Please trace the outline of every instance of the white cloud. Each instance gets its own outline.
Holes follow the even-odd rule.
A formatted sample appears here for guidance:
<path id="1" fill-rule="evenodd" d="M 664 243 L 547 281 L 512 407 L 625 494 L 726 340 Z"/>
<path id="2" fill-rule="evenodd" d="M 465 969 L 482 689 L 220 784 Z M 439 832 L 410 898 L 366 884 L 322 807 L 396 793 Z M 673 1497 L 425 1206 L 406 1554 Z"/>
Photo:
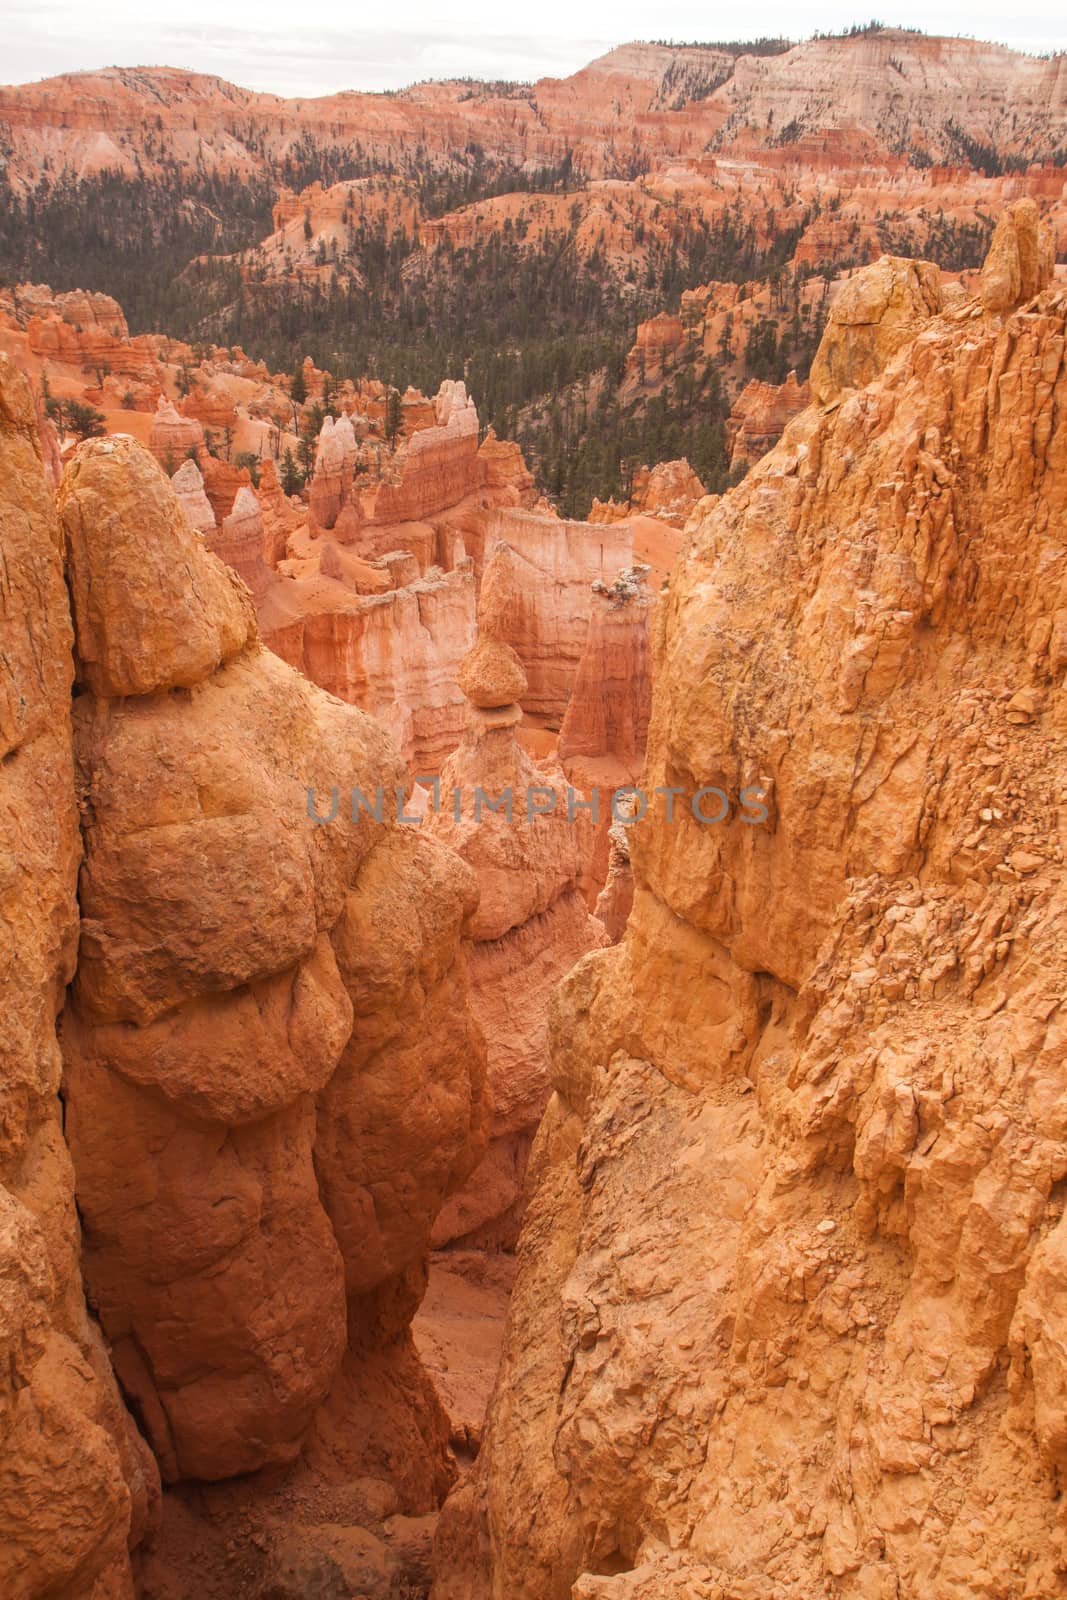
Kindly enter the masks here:
<path id="1" fill-rule="evenodd" d="M 530 79 L 566 75 L 616 43 L 649 36 L 690 39 L 784 33 L 792 37 L 842 28 L 863 15 L 858 0 L 836 0 L 787 6 L 780 0 L 771 0 L 738 24 L 710 15 L 705 5 L 675 4 L 649 11 L 647 0 L 588 3 L 579 10 L 565 0 L 542 0 L 536 9 L 537 35 L 502 30 L 500 12 L 479 0 L 451 0 L 443 27 L 441 7 L 424 0 L 409 0 L 393 26 L 379 30 L 322 28 L 285 0 L 232 0 L 222 24 L 214 0 L 187 0 L 178 16 L 154 17 L 140 0 L 99 0 L 91 11 L 72 0 L 7 0 L 5 31 L 5 75 L 15 82 L 108 65 L 168 64 L 216 73 L 246 87 L 293 96 L 324 94 L 347 88 L 389 90 L 429 77 L 464 76 Z M 1034 50 L 1067 47 L 1067 33 L 1060 0 L 1031 0 L 1027 14 L 1008 14 L 987 0 L 944 0 L 933 9 L 907 1 L 887 8 L 886 20 L 918 26 L 931 33 L 964 32 Z"/>

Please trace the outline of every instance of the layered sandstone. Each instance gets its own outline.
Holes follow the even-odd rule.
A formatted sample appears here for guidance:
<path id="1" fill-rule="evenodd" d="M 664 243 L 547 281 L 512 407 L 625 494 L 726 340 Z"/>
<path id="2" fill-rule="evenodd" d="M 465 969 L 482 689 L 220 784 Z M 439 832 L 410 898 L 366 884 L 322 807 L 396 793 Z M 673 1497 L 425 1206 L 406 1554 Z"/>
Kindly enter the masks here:
<path id="1" fill-rule="evenodd" d="M 643 768 L 652 695 L 651 638 L 654 598 L 646 584 L 650 568 L 641 565 L 623 571 L 611 585 L 598 581 L 592 585 L 592 610 L 583 652 L 557 740 L 557 754 L 572 784 L 589 796 L 594 807 L 594 845 L 583 876 L 583 889 L 591 908 L 609 883 L 613 827 L 618 827 L 625 796 L 617 793 L 637 785 Z"/>
<path id="2" fill-rule="evenodd" d="M 171 473 L 176 471 L 183 458 L 190 455 L 197 456 L 204 446 L 204 429 L 196 419 L 183 417 L 166 397 L 161 397 L 154 415 L 148 442 L 150 450 L 158 462 Z"/>
<path id="3" fill-rule="evenodd" d="M 227 563 L 244 581 L 257 599 L 262 599 L 272 581 L 272 573 L 265 558 L 268 542 L 260 500 L 250 486 L 242 486 L 237 493 L 230 513 L 222 521 L 221 526 L 206 535 L 206 547 Z"/>
<path id="4" fill-rule="evenodd" d="M 562 763 L 572 758 L 614 756 L 636 776 L 644 757 L 652 694 L 651 657 L 651 623 L 654 600 L 645 583 L 648 568 L 625 569 L 610 585 L 599 581 L 592 584 L 592 610 L 584 647 L 560 731 L 557 750 Z"/>
<path id="5" fill-rule="evenodd" d="M 646 783 L 683 789 L 671 823 L 663 806 L 632 830 L 635 904 L 622 945 L 585 957 L 562 987 L 552 1026 L 554 1096 L 531 1158 L 533 1181 L 500 1380 L 476 1474 L 449 1506 L 438 1541 L 436 1600 L 669 1600 L 745 1594 L 966 1597 L 1060 1593 L 1066 1537 L 1057 1483 L 1064 1464 L 1063 1179 L 1067 1169 L 1062 1002 L 1067 986 L 1062 785 L 1066 752 L 1067 584 L 1061 523 L 1067 504 L 1067 294 L 1046 288 L 1019 308 L 990 315 L 976 299 L 925 321 L 869 384 L 797 417 L 777 448 L 699 523 L 673 575 L 655 638 L 656 683 Z M 866 371 L 872 344 L 861 323 L 853 361 L 846 322 L 830 332 L 836 371 Z M 726 796 L 722 823 L 698 822 L 690 802 L 711 785 Z M 881 264 L 865 288 L 880 300 Z"/>
<path id="6" fill-rule="evenodd" d="M 345 510 L 344 528 L 338 535 L 350 543 L 362 520 L 362 512 L 353 485 L 357 456 L 357 441 L 350 419 L 346 416 L 335 419 L 328 415 L 323 422 L 317 446 L 313 473 L 309 488 L 309 527 L 316 533 L 334 529 Z"/>
<path id="7" fill-rule="evenodd" d="M 435 402 L 436 425 L 416 431 L 396 455 L 388 478 L 379 485 L 374 501 L 373 520 L 380 524 L 419 521 L 457 504 L 479 487 L 481 479 L 479 460 L 479 422 L 474 402 L 467 396 L 464 384 L 444 381 Z"/>
<path id="8" fill-rule="evenodd" d="M 614 49 L 566 79 L 543 79 L 534 86 L 421 83 L 396 95 L 344 93 L 309 100 L 254 93 L 210 76 L 173 68 L 113 68 L 0 90 L 0 119 L 9 127 L 10 171 L 17 190 L 34 188 L 47 152 L 51 170 L 136 175 L 201 170 L 265 178 L 297 151 L 359 145 L 364 154 L 397 169 L 416 151 L 444 157 L 474 141 L 491 159 L 545 166 L 573 150 L 577 167 L 595 178 L 624 176 L 637 160 L 665 170 L 714 148 L 789 162 L 804 139 L 823 160 L 851 152 L 854 160 L 914 147 L 935 160 L 958 162 L 969 144 L 1041 162 L 1063 148 L 1067 119 L 1061 64 L 970 39 L 941 38 L 882 28 L 851 36 L 812 38 L 780 53 L 759 56 L 703 46 L 632 43 Z M 404 189 L 384 202 L 373 179 L 279 200 L 273 254 L 305 252 L 304 217 L 310 212 L 313 249 L 342 250 L 365 209 L 394 228 L 410 228 L 418 211 Z"/>
<path id="9" fill-rule="evenodd" d="M 463 558 L 452 572 L 433 570 L 425 576 L 401 572 L 402 586 L 392 588 L 385 561 L 373 573 L 385 592 L 363 593 L 345 579 L 344 557 L 337 551 L 335 558 L 317 558 L 318 576 L 271 589 L 262 611 L 264 638 L 271 649 L 328 692 L 369 713 L 387 729 L 415 773 L 435 774 L 460 740 L 465 720 L 465 703 L 456 681 L 459 663 L 475 641 L 477 594 L 473 562 Z"/>
<path id="10" fill-rule="evenodd" d="M 796 372 L 792 370 L 782 385 L 767 384 L 756 379 L 750 380 L 735 402 L 726 423 L 726 442 L 731 468 L 748 467 L 754 464 L 776 444 L 790 421 L 810 403 L 811 391 L 808 382 L 798 383 Z"/>
<path id="11" fill-rule="evenodd" d="M 483 573 L 479 607 L 479 628 L 510 644 L 521 661 L 529 683 L 522 709 L 551 726 L 560 726 L 576 679 L 593 609 L 593 582 L 612 583 L 632 562 L 633 539 L 629 524 L 599 525 L 565 520 L 534 511 L 507 508 L 494 512 L 489 519 L 485 547 L 490 554 Z"/>

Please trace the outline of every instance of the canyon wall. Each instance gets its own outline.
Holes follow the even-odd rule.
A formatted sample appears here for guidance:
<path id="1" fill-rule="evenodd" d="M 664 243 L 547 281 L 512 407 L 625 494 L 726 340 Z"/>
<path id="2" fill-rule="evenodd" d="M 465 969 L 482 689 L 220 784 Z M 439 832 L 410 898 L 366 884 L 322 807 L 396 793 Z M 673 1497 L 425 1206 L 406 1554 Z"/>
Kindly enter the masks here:
<path id="1" fill-rule="evenodd" d="M 647 783 L 684 792 L 630 830 L 636 897 L 623 943 L 585 956 L 561 987 L 551 1025 L 554 1096 L 530 1158 L 532 1184 L 499 1386 L 475 1473 L 447 1506 L 439 1533 L 435 1600 L 712 1600 L 745 1595 L 882 1600 L 907 1593 L 942 1600 L 1063 1594 L 1067 1544 L 1059 1482 L 1067 1465 L 1063 1306 L 1067 948 L 1063 776 L 1067 745 L 1067 370 L 1067 296 L 1061 287 L 1013 305 L 999 263 L 977 297 L 887 334 L 880 376 L 877 331 L 842 318 L 822 351 L 838 392 L 795 419 L 774 451 L 696 525 L 658 613 Z M 1036 218 L 1020 208 L 999 241 L 1020 285 L 1042 253 Z M 866 286 L 873 304 L 919 303 L 924 275 L 878 264 Z M 724 821 L 698 822 L 690 800 L 712 784 L 728 797 Z"/>
<path id="2" fill-rule="evenodd" d="M 295 585 L 292 597 L 283 588 L 272 593 L 263 614 L 264 638 L 269 647 L 325 690 L 373 715 L 390 733 L 415 774 L 436 774 L 463 734 L 467 707 L 455 680 L 460 661 L 475 640 L 477 599 L 473 563 L 467 557 L 449 574 L 436 570 L 378 594 L 359 594 L 336 578 Z"/>
<path id="3" fill-rule="evenodd" d="M 485 546 L 489 555 L 483 576 L 479 608 L 479 626 L 515 649 L 529 682 L 522 704 L 525 712 L 558 729 L 574 686 L 593 608 L 592 584 L 597 581 L 609 583 L 632 564 L 633 537 L 628 524 L 595 525 L 565 520 L 535 511 L 505 508 L 496 511 L 489 520 Z"/>
<path id="4" fill-rule="evenodd" d="M 61 541 L 37 443 L 35 411 L 28 389 L 7 358 L 0 355 L 0 551 L 5 580 L 0 591 L 0 649 L 5 669 L 0 685 L 0 811 L 3 820 L 0 1003 L 0 1397 L 0 1590 L 15 1600 L 47 1595 L 67 1600 L 133 1600 L 127 1545 L 141 1538 L 159 1490 L 155 1465 L 121 1403 L 98 1327 L 87 1314 L 81 1279 L 73 1168 L 64 1138 L 59 1097 L 61 1062 L 55 1021 L 75 965 L 78 937 L 77 875 L 81 855 L 71 735 L 72 635 L 64 585 Z"/>
<path id="5" fill-rule="evenodd" d="M 394 94 L 341 93 L 317 98 L 282 99 L 179 68 L 108 68 L 0 90 L 0 119 L 9 127 L 10 171 L 16 189 L 34 189 L 47 154 L 51 170 L 154 176 L 168 170 L 265 179 L 302 152 L 358 145 L 366 156 L 397 168 L 416 152 L 440 159 L 476 143 L 488 159 L 546 167 L 573 153 L 575 168 L 595 178 L 624 176 L 637 164 L 669 170 L 680 160 L 733 148 L 793 163 L 798 145 L 825 161 L 850 154 L 854 161 L 873 154 L 917 149 L 932 159 L 958 163 L 970 144 L 1041 162 L 1065 146 L 1067 95 L 1060 58 L 1042 59 L 976 40 L 930 37 L 905 29 L 880 28 L 804 41 L 780 52 L 741 55 L 715 46 L 625 43 L 567 77 L 541 79 L 534 87 L 489 83 L 473 94 L 462 81 L 423 83 Z M 384 203 L 373 182 L 316 191 L 313 242 L 344 244 L 340 212 L 388 219 L 389 230 L 413 228 L 417 209 L 402 195 Z M 302 215 L 310 202 L 283 194 L 275 213 L 274 253 L 303 247 Z M 440 220 L 423 224 L 428 242 L 443 230 Z"/>

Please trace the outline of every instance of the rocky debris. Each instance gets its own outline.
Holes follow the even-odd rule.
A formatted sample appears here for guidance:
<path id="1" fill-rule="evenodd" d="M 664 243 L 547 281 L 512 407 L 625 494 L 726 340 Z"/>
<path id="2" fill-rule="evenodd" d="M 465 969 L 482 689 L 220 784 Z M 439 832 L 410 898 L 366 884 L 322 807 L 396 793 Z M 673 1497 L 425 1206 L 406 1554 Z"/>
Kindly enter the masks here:
<path id="1" fill-rule="evenodd" d="M 214 513 L 204 490 L 204 480 L 199 468 L 194 460 L 188 458 L 171 478 L 172 487 L 191 527 L 202 535 L 212 535 L 217 527 Z"/>
<path id="2" fill-rule="evenodd" d="M 731 468 L 751 466 L 777 443 L 789 422 L 811 402 L 810 383 L 799 384 L 794 370 L 782 385 L 772 385 L 752 378 L 735 402 L 726 423 L 726 440 Z"/>
<path id="3" fill-rule="evenodd" d="M 862 388 L 875 379 L 898 350 L 913 340 L 941 307 L 940 271 L 934 263 L 884 256 L 842 284 L 833 302 L 829 321 L 810 373 L 811 394 L 819 405 L 829 404 L 848 389 Z"/>
<path id="4" fill-rule="evenodd" d="M 561 986 L 550 1026 L 554 1094 L 530 1159 L 533 1178 L 500 1377 L 475 1471 L 446 1507 L 437 1537 L 435 1600 L 779 1594 L 1055 1595 L 1061 1585 L 1065 1537 L 1057 1480 L 1063 1465 L 1063 996 L 1067 991 L 1067 906 L 1061 814 L 1067 738 L 1063 701 L 1067 460 L 1066 294 L 1049 288 L 1000 323 L 975 299 L 927 322 L 870 384 L 795 419 L 780 444 L 694 526 L 658 619 L 646 789 L 721 787 L 729 815 L 704 826 L 684 801 L 631 829 L 635 900 L 623 942 L 582 960 Z M 834 371 L 857 371 L 841 344 L 851 326 L 869 357 L 868 323 L 830 327 Z"/>
<path id="5" fill-rule="evenodd" d="M 70 719 L 72 629 L 63 575 L 61 539 L 38 448 L 35 411 L 28 387 L 6 356 L 0 355 L 0 655 L 0 795 L 3 958 L 0 962 L 0 1347 L 0 1593 L 13 1596 L 133 1595 L 127 1547 L 141 1540 L 158 1496 L 158 1473 L 120 1401 L 98 1328 L 87 1314 L 79 1264 L 80 1239 L 72 1173 L 58 1096 L 61 1066 L 55 1019 L 74 968 L 78 934 L 77 878 L 80 855 Z"/>
<path id="6" fill-rule="evenodd" d="M 1023 199 L 1001 213 L 980 278 L 980 293 L 984 307 L 992 313 L 1004 313 L 1033 298 L 1051 282 L 1055 267 L 1056 251 L 1052 229 L 1043 221 L 1034 199 Z"/>

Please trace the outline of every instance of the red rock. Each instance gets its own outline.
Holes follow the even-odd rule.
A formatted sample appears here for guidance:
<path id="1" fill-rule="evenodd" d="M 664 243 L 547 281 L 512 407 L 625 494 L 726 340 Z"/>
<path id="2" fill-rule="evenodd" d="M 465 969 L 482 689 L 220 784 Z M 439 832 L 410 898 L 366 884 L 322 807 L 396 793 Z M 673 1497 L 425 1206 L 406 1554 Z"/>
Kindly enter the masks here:
<path id="1" fill-rule="evenodd" d="M 74 967 L 78 933 L 77 879 L 80 856 L 71 736 L 72 636 L 56 517 L 42 468 L 34 406 L 27 386 L 5 355 L 0 355 L 0 556 L 5 576 L 0 601 L 0 815 L 3 819 L 3 956 L 0 967 L 0 1275 L 3 1288 L 0 1322 L 0 1431 L 3 1437 L 0 1477 L 0 1592 L 12 1596 L 133 1595 L 128 1548 L 140 1541 L 159 1490 L 154 1464 L 121 1404 L 98 1330 L 87 1314 L 81 1278 L 79 1227 L 58 1091 L 61 1065 L 55 1018 Z"/>
<path id="2" fill-rule="evenodd" d="M 980 293 L 986 309 L 993 312 L 1005 312 L 1032 298 L 1051 282 L 1055 265 L 1055 245 L 1051 230 L 1041 219 L 1037 204 L 1031 199 L 1025 199 L 1001 214 L 981 276 Z"/>
<path id="3" fill-rule="evenodd" d="M 391 733 L 415 773 L 436 774 L 461 737 L 466 705 L 455 681 L 459 663 L 475 639 L 476 589 L 473 566 L 468 558 L 453 573 L 434 572 L 400 588 L 374 595 L 359 594 L 332 578 L 315 578 L 271 588 L 260 613 L 264 639 L 268 646 L 332 694 L 370 713 Z"/>
<path id="4" fill-rule="evenodd" d="M 436 1244 L 475 1234 L 498 1245 L 514 1243 L 521 1215 L 520 1199 L 528 1149 L 549 1092 L 545 1073 L 548 999 L 558 980 L 580 956 L 604 940 L 603 929 L 589 917 L 578 883 L 591 851 L 591 827 L 586 813 L 571 814 L 562 772 L 537 766 L 515 740 L 519 711 L 509 703 L 520 692 L 522 672 L 516 657 L 498 640 L 484 634 L 457 674 L 472 700 L 465 738 L 441 771 L 439 810 L 426 820 L 431 836 L 455 849 L 470 865 L 478 882 L 479 903 L 469 922 L 471 1007 L 486 1041 L 489 1085 L 493 1106 L 489 1148 L 483 1161 L 437 1217 L 433 1235 Z M 503 801 L 504 809 L 488 810 L 476 796 Z M 528 795 L 543 814 L 527 812 Z"/>
<path id="5" fill-rule="evenodd" d="M 484 1149 L 481 1048 L 466 1008 L 466 972 L 457 941 L 475 886 L 454 855 L 400 832 L 389 808 L 379 822 L 352 819 L 346 803 L 331 827 L 309 827 L 305 791 L 310 781 L 328 803 L 331 779 L 395 795 L 403 767 L 385 735 L 368 719 L 324 695 L 256 643 L 247 590 L 193 535 L 163 474 L 134 441 L 113 439 L 83 445 L 65 477 L 60 503 L 71 553 L 78 675 L 90 690 L 77 699 L 78 790 L 87 796 L 80 961 L 65 1020 L 67 1122 L 85 1227 L 84 1267 L 121 1376 L 166 1477 L 220 1478 L 295 1457 L 336 1382 L 358 1383 L 366 1361 L 379 1373 L 410 1369 L 409 1306 L 385 1332 L 365 1317 L 365 1302 L 419 1266 L 434 1215 Z M 445 1470 L 442 1437 L 417 1471 L 438 1482 Z M 407 1403 L 395 1382 L 395 1429 L 403 1435 Z M 141 572 L 131 572 L 127 551 L 141 549 Z"/>
<path id="6" fill-rule="evenodd" d="M 216 519 L 216 523 L 220 525 L 232 509 L 235 499 L 241 488 L 251 486 L 251 477 L 247 467 L 238 467 L 205 451 L 198 454 L 197 463 L 204 479 L 204 489 Z"/>
<path id="7" fill-rule="evenodd" d="M 89 441 L 79 448 L 65 475 L 58 503 L 67 539 L 69 576 L 78 644 L 78 677 L 97 695 L 110 698 L 194 685 L 255 638 L 255 620 L 248 595 L 225 566 L 211 558 L 188 524 L 166 476 L 134 440 L 119 438 Z M 102 505 L 109 508 L 115 520 L 107 540 L 97 532 Z M 142 535 L 146 520 L 153 529 L 150 539 Z"/>
<path id="8" fill-rule="evenodd" d="M 464 384 L 444 382 L 435 403 L 437 425 L 416 431 L 394 458 L 391 478 L 378 485 L 371 521 L 379 524 L 421 520 L 454 505 L 481 486 L 481 471 L 478 452 L 478 417 L 473 402 L 467 398 Z"/>
<path id="9" fill-rule="evenodd" d="M 593 607 L 592 582 L 612 582 L 632 561 L 632 542 L 629 525 L 596 526 L 517 509 L 503 509 L 491 514 L 485 544 L 492 553 L 484 572 L 479 605 L 479 630 L 512 645 L 529 679 L 523 710 L 552 726 L 560 724 L 575 681 Z"/>
<path id="10" fill-rule="evenodd" d="M 591 614 L 582 655 L 560 730 L 558 745 L 559 760 L 565 764 L 572 758 L 611 756 L 638 770 L 643 760 L 652 696 L 651 659 L 651 622 L 654 599 L 645 585 L 648 568 L 626 569 L 610 585 L 599 582 L 593 585 Z"/>
<path id="11" fill-rule="evenodd" d="M 477 1464 L 438 1524 L 434 1594 L 439 1600 L 560 1596 L 674 1600 L 780 1589 L 915 1588 L 937 1600 L 983 1585 L 992 1563 L 1006 1592 L 1056 1591 L 1053 1549 L 1061 1534 L 1055 1486 L 1065 1461 L 1064 1238 L 1055 1167 L 1034 1158 L 1064 1135 L 1061 995 L 1067 987 L 1064 870 L 1055 822 L 1065 757 L 1058 622 L 1067 607 L 1061 519 L 1067 506 L 1067 431 L 1046 423 L 1066 399 L 1067 294 L 1049 287 L 1004 319 L 976 297 L 919 321 L 864 386 L 808 409 L 746 479 L 696 520 L 659 615 L 645 788 L 722 786 L 730 812 L 720 825 L 702 825 L 687 802 L 632 829 L 634 907 L 621 944 L 586 956 L 562 984 L 550 1026 L 554 1095 L 540 1131 L 501 1372 Z M 835 372 L 861 374 L 877 351 L 878 323 L 844 320 L 827 330 Z M 1023 687 L 1047 709 L 1017 726 L 1006 710 Z M 765 816 L 746 826 L 739 801 L 748 783 L 761 787 Z M 954 1515 L 914 1524 L 906 1508 L 939 1506 L 951 1484 Z M 905 305 L 917 277 L 888 268 Z"/>
<path id="12" fill-rule="evenodd" d="M 269 547 L 260 502 L 254 490 L 249 485 L 238 489 L 231 512 L 216 531 L 207 535 L 206 542 L 208 548 L 228 564 L 243 580 L 256 598 L 261 598 L 273 581 L 271 570 L 264 557 Z"/>
<path id="13" fill-rule="evenodd" d="M 790 421 L 810 403 L 811 393 L 809 383 L 798 384 L 794 370 L 782 385 L 765 384 L 755 379 L 750 381 L 734 404 L 726 423 L 726 438 L 731 467 L 751 466 L 776 444 Z"/>
<path id="14" fill-rule="evenodd" d="M 685 458 L 674 461 L 658 463 L 650 469 L 647 464 L 634 473 L 629 499 L 623 503 L 594 501 L 588 520 L 592 523 L 606 523 L 624 521 L 635 514 L 650 517 L 656 517 L 674 527 L 682 527 L 696 503 L 707 492 Z"/>
<path id="15" fill-rule="evenodd" d="M 149 447 L 159 463 L 171 474 L 178 470 L 183 458 L 195 452 L 198 457 L 204 446 L 204 429 L 195 419 L 183 418 L 169 401 L 161 396 L 152 424 L 149 440 Z"/>
<path id="16" fill-rule="evenodd" d="M 525 503 L 533 491 L 534 481 L 523 457 L 521 447 L 513 441 L 499 440 L 493 429 L 489 427 L 478 452 L 481 471 L 480 481 L 482 486 L 491 490 L 513 490 L 517 497 L 517 503 Z"/>
<path id="17" fill-rule="evenodd" d="M 843 283 L 833 302 L 829 322 L 811 369 L 810 384 L 813 397 L 820 406 L 838 398 L 844 389 L 863 387 L 875 378 L 896 351 L 909 343 L 941 306 L 940 273 L 934 264 L 886 256 Z"/>
<path id="18" fill-rule="evenodd" d="M 314 470 L 309 490 L 309 525 L 313 533 L 333 529 L 344 507 L 348 514 L 345 529 L 347 543 L 352 541 L 362 521 L 362 513 L 352 485 L 357 456 L 356 437 L 349 419 L 346 415 L 337 419 L 327 416 L 324 420 L 318 442 Z"/>

